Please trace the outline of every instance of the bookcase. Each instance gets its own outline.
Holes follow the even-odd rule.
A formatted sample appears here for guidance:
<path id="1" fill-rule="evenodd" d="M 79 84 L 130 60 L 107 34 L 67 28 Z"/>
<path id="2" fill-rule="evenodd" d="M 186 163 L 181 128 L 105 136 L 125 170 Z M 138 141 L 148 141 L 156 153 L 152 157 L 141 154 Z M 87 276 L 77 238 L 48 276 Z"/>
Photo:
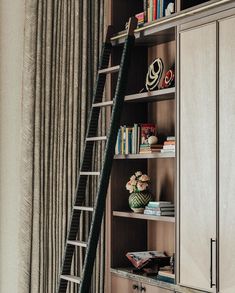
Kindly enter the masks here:
<path id="1" fill-rule="evenodd" d="M 166 293 L 171 292 L 200 292 L 195 289 L 189 289 L 179 284 L 179 254 L 180 250 L 179 231 L 180 212 L 179 205 L 180 198 L 178 186 L 179 169 L 178 160 L 179 150 L 175 153 L 168 153 L 115 155 L 109 189 L 106 213 L 106 244 L 107 248 L 106 271 L 106 291 L 111 293 L 128 292 Z M 154 123 L 157 127 L 157 134 L 176 136 L 176 149 L 178 144 L 179 118 L 179 107 L 180 85 L 178 81 L 179 71 L 179 57 L 184 58 L 179 52 L 179 31 L 181 24 L 179 19 L 184 18 L 184 23 L 195 22 L 195 26 L 201 25 L 200 19 L 207 17 L 211 18 L 214 13 L 220 11 L 218 7 L 211 9 L 200 9 L 220 1 L 196 1 L 176 0 L 176 9 L 174 15 L 155 21 L 157 25 L 145 24 L 143 28 L 136 30 L 136 45 L 132 57 L 127 90 L 121 124 L 131 126 L 135 123 Z M 139 170 L 148 174 L 151 179 L 151 190 L 154 200 L 164 200 L 173 202 L 177 208 L 176 217 L 159 217 L 133 213 L 128 206 L 128 192 L 125 188 L 126 183 L 131 175 Z M 130 263 L 126 257 L 126 252 L 137 251 L 145 251 L 152 250 L 164 251 L 169 255 L 175 254 L 175 269 L 176 277 L 175 284 L 157 281 L 154 277 L 138 275 L 130 271 Z M 120 60 L 121 48 L 125 35 L 123 30 L 128 17 L 143 11 L 143 1 L 135 0 L 111 0 L 110 21 L 117 31 L 117 35 L 112 39 L 114 45 L 111 64 L 116 66 Z M 148 66 L 154 59 L 160 57 L 164 64 L 164 70 L 162 78 L 172 65 L 176 64 L 176 87 L 140 93 L 145 84 L 145 80 Z M 114 75 L 110 81 L 110 96 L 112 96 L 116 77 Z M 194 11 L 198 11 L 202 14 L 197 16 Z M 208 290 L 202 292 L 212 292 Z"/>

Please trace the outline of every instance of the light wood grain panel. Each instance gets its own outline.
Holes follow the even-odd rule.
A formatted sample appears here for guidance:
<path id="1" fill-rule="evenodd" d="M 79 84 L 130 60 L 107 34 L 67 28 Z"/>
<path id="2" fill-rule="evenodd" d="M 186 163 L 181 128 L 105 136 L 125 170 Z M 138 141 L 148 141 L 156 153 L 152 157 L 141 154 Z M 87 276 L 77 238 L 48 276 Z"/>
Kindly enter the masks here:
<path id="1" fill-rule="evenodd" d="M 150 250 L 165 251 L 168 255 L 172 255 L 175 251 L 175 226 L 171 223 L 158 223 L 151 221 L 152 222 L 148 222 L 148 249 Z"/>
<path id="2" fill-rule="evenodd" d="M 118 276 L 112 275 L 111 279 L 112 289 L 111 293 L 138 293 L 138 288 L 134 289 L 133 286 L 140 286 L 140 283 L 135 281 L 129 280 L 131 279 L 123 278 Z"/>
<path id="3" fill-rule="evenodd" d="M 180 40 L 180 283 L 189 287 L 200 288 L 204 290 L 210 290 L 210 238 L 216 238 L 216 23 L 206 25 L 192 29 L 181 33 Z"/>
<path id="4" fill-rule="evenodd" d="M 234 260 L 235 254 L 235 218 L 234 214 L 235 208 L 235 150 L 234 146 L 235 142 L 235 84 L 233 81 L 233 76 L 235 65 L 235 54 L 234 56 L 235 40 L 234 28 L 235 26 L 235 17 L 224 20 L 219 23 L 219 69 L 220 67 L 219 78 L 220 83 L 219 86 L 219 103 L 220 115 L 219 138 L 219 151 L 220 181 L 219 197 L 220 217 L 220 236 L 219 243 L 220 247 L 219 251 L 220 258 L 219 260 L 220 266 L 219 270 L 220 274 L 220 293 L 231 293 L 235 292 L 235 264 Z"/>

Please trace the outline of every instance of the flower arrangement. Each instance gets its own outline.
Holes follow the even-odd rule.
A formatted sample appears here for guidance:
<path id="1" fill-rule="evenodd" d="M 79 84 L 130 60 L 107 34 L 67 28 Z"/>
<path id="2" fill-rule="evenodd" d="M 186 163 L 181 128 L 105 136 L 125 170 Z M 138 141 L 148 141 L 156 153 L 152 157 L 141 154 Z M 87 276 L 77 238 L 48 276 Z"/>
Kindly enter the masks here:
<path id="1" fill-rule="evenodd" d="M 148 175 L 144 174 L 143 175 L 141 171 L 136 171 L 135 174 L 131 176 L 129 181 L 127 182 L 126 187 L 126 188 L 129 192 L 130 193 L 136 193 L 140 192 L 147 191 L 149 186 L 150 181 L 150 177 Z"/>

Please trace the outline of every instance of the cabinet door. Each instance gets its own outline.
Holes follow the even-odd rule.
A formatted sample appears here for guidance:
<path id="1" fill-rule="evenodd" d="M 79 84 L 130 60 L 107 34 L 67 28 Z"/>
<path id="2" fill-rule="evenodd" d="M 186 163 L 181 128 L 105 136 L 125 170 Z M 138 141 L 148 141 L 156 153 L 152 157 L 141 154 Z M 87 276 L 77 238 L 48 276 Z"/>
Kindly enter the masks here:
<path id="1" fill-rule="evenodd" d="M 140 287 L 140 292 L 143 293 L 171 293 L 173 292 L 166 289 L 164 289 L 154 286 L 142 283 Z"/>
<path id="2" fill-rule="evenodd" d="M 113 275 L 112 274 L 112 279 L 111 284 L 112 288 L 111 292 L 114 293 L 139 293 L 139 283 L 126 278 L 121 277 Z"/>
<path id="3" fill-rule="evenodd" d="M 219 191 L 219 210 L 220 224 L 219 228 L 220 233 L 219 246 L 219 264 L 220 288 L 219 292 L 224 293 L 235 293 L 235 233 L 235 84 L 234 80 L 235 60 L 235 35 L 234 31 L 235 23 L 235 17 L 228 19 L 224 20 L 219 23 L 219 69 L 220 67 L 219 78 L 220 82 L 219 87 L 219 103 L 220 115 L 219 138 L 219 162 L 220 170 L 219 174 L 220 178 Z"/>
<path id="4" fill-rule="evenodd" d="M 211 255 L 210 248 L 211 238 L 216 238 L 216 23 L 211 23 L 206 25 L 191 29 L 180 33 L 180 85 L 179 108 L 179 166 L 180 170 L 178 184 L 179 182 L 180 201 L 179 224 L 180 234 L 179 243 L 180 255 L 179 265 L 180 270 L 179 275 L 181 284 L 187 286 L 204 290 L 210 290 L 210 265 Z"/>

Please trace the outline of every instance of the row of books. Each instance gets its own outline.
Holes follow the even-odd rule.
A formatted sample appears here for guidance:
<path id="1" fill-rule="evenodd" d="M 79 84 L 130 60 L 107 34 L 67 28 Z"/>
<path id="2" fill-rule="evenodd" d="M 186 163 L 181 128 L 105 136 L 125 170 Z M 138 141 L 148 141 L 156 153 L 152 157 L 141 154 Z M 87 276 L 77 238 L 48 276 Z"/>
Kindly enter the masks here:
<path id="1" fill-rule="evenodd" d="M 175 214 L 175 208 L 173 203 L 168 201 L 150 201 L 147 206 L 146 206 L 144 210 L 144 214 L 148 215 L 161 216 L 174 216 Z"/>
<path id="2" fill-rule="evenodd" d="M 174 0 L 144 0 L 144 22 L 150 22 L 158 19 L 165 16 L 169 15 L 169 14 L 174 12 Z"/>
<path id="3" fill-rule="evenodd" d="M 157 152 L 166 153 L 171 152 L 175 152 L 175 137 L 173 136 L 168 136 L 165 141 L 164 144 L 151 144 L 153 145 L 145 144 L 141 144 L 140 147 L 140 153 L 145 154 L 153 153 Z"/>
<path id="4" fill-rule="evenodd" d="M 120 128 L 118 132 L 116 145 L 115 150 L 115 154 L 120 154 L 124 155 L 131 154 L 135 154 L 140 153 L 140 145 L 147 144 L 148 144 L 148 137 L 157 135 L 156 134 L 156 128 L 155 124 L 149 123 L 146 123 L 142 124 L 134 124 L 134 126 L 133 127 L 129 127 L 125 125 L 120 127 Z"/>

